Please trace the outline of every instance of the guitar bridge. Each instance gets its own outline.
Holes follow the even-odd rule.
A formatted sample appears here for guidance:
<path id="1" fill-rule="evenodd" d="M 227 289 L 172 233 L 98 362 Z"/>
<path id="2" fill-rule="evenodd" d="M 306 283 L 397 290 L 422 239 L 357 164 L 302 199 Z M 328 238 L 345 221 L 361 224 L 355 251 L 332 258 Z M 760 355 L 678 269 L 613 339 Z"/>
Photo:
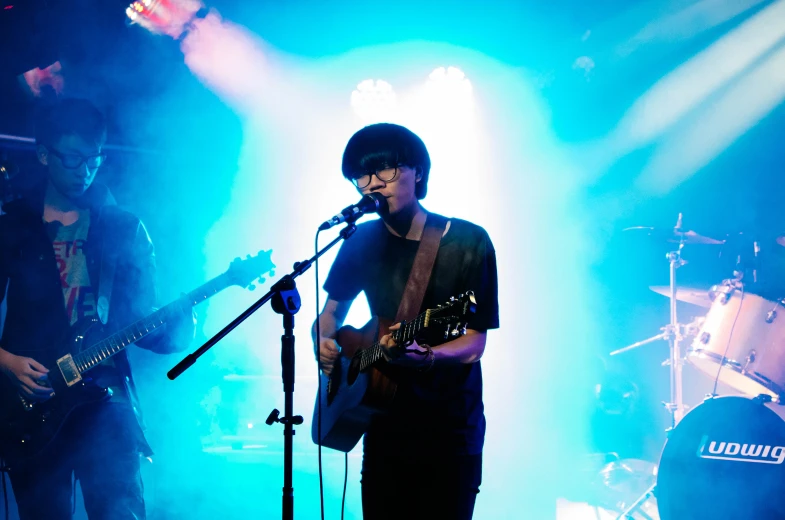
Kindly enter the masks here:
<path id="1" fill-rule="evenodd" d="M 70 353 L 58 359 L 57 361 L 57 365 L 68 387 L 70 387 L 82 380 L 81 375 Z"/>

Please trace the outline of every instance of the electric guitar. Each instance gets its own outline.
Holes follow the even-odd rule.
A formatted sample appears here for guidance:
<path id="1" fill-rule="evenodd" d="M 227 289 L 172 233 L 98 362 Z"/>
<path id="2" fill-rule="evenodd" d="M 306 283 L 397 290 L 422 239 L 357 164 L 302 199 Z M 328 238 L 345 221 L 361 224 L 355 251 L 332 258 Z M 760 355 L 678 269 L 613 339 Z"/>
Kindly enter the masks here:
<path id="1" fill-rule="evenodd" d="M 95 318 L 78 322 L 72 327 L 68 340 L 53 358 L 37 360 L 49 369 L 48 382 L 55 395 L 46 401 L 31 401 L 21 396 L 6 377 L 0 375 L 0 455 L 8 462 L 18 461 L 41 453 L 59 433 L 66 419 L 77 407 L 111 398 L 111 392 L 95 383 L 90 376 L 90 370 L 161 327 L 180 314 L 185 306 L 192 307 L 232 285 L 253 289 L 252 281 L 264 282 L 264 274 L 274 275 L 270 251 L 260 251 L 256 256 L 233 260 L 227 271 L 189 293 L 138 321 L 108 336 L 103 330 L 99 320 Z M 92 338 L 103 338 L 94 343 Z"/>
<path id="2" fill-rule="evenodd" d="M 314 443 L 343 452 L 351 451 L 366 431 L 374 414 L 383 413 L 393 401 L 397 384 L 380 370 L 382 364 L 386 363 L 383 349 L 379 343 L 382 336 L 389 333 L 389 327 L 393 325 L 391 321 L 374 317 L 360 329 L 349 326 L 342 327 L 337 331 L 336 342 L 341 346 L 341 354 L 329 376 L 320 373 L 321 389 L 316 401 L 312 426 L 312 438 Z M 433 346 L 447 342 L 465 334 L 467 321 L 476 311 L 476 302 L 473 292 L 469 291 L 435 308 L 428 309 L 409 322 L 403 323 L 400 329 L 391 333 L 400 349 L 415 341 Z M 318 422 L 321 414 L 321 427 Z"/>

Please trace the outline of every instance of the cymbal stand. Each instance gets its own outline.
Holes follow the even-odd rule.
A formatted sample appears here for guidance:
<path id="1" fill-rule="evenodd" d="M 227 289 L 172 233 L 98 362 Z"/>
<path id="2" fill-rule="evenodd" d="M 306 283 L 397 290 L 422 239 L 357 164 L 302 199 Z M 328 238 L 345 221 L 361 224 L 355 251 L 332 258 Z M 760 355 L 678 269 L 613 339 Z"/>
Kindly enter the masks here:
<path id="1" fill-rule="evenodd" d="M 682 369 L 683 365 L 681 350 L 681 343 L 684 338 L 682 334 L 682 326 L 678 323 L 677 314 L 677 281 L 676 270 L 684 264 L 680 254 L 684 244 L 682 238 L 676 250 L 667 253 L 666 258 L 669 262 L 670 278 L 670 323 L 663 328 L 663 333 L 610 353 L 614 355 L 660 339 L 668 339 L 670 357 L 666 362 L 670 368 L 670 402 L 664 403 L 666 408 L 671 414 L 671 431 L 679 423 L 684 416 Z M 633 520 L 632 515 L 642 507 L 651 497 L 656 496 L 656 482 L 640 497 L 621 513 L 615 520 Z"/>
<path id="2" fill-rule="evenodd" d="M 637 512 L 651 497 L 656 497 L 656 483 L 648 488 L 642 495 L 618 516 L 615 520 L 635 520 L 633 513 Z M 643 513 L 645 518 L 649 519 L 652 518 Z"/>
<path id="3" fill-rule="evenodd" d="M 676 297 L 677 287 L 676 269 L 685 264 L 681 257 L 681 251 L 684 242 L 680 242 L 677 250 L 669 252 L 666 256 L 670 268 L 669 323 L 661 328 L 662 333 L 611 352 L 609 355 L 614 356 L 659 340 L 667 340 L 669 344 L 669 359 L 664 363 L 670 367 L 670 402 L 664 404 L 671 415 L 671 428 L 675 428 L 684 415 L 682 372 L 683 363 L 681 349 L 681 343 L 684 339 L 683 331 L 685 327 L 679 324 L 677 314 L 677 301 Z"/>
<path id="4" fill-rule="evenodd" d="M 666 331 L 670 348 L 670 357 L 669 361 L 670 371 L 670 387 L 671 391 L 670 402 L 665 404 L 671 415 L 671 428 L 675 428 L 684 416 L 683 387 L 682 372 L 683 363 L 680 344 L 683 339 L 681 328 L 677 318 L 677 304 L 676 293 L 677 287 L 676 270 L 684 264 L 680 254 L 683 247 L 683 242 L 679 242 L 678 250 L 667 253 L 670 269 L 670 323 Z"/>

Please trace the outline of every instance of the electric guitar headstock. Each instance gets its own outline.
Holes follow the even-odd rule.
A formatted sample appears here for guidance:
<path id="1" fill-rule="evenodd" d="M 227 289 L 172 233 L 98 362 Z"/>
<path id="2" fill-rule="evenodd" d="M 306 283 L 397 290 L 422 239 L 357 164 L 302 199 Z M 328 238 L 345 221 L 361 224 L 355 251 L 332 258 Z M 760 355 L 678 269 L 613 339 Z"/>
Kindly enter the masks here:
<path id="1" fill-rule="evenodd" d="M 276 267 L 271 258 L 272 250 L 260 251 L 255 256 L 247 255 L 246 259 L 237 258 L 231 262 L 230 266 L 224 274 L 227 278 L 230 285 L 235 285 L 253 290 L 255 289 L 254 281 L 261 284 L 265 282 L 265 276 L 273 277 L 275 274 L 274 268 Z"/>

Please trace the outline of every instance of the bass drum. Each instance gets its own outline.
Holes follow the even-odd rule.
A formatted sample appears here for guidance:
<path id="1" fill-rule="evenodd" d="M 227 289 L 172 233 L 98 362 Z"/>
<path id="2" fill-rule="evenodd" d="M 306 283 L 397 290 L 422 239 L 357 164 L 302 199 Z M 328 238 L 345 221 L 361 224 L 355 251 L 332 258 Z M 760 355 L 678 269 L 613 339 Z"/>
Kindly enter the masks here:
<path id="1" fill-rule="evenodd" d="M 670 434 L 663 451 L 658 471 L 656 497 L 661 520 L 735 520 L 748 519 L 785 520 L 785 500 L 782 493 L 785 488 L 785 422 L 759 398 L 751 399 L 743 397 L 730 396 L 708 399 L 687 414 Z"/>

